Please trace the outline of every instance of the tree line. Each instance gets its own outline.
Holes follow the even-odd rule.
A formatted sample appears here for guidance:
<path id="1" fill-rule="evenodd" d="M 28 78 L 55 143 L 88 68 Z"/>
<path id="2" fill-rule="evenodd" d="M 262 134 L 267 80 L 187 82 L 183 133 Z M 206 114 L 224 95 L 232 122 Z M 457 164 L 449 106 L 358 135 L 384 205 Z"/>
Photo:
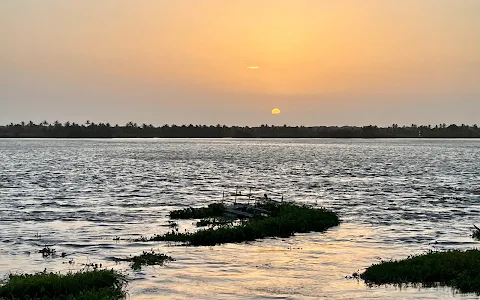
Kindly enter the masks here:
<path id="1" fill-rule="evenodd" d="M 454 124 L 424 125 L 418 126 L 414 124 L 407 126 L 400 126 L 396 124 L 386 127 L 380 127 L 372 125 L 366 126 L 313 126 L 309 127 L 301 126 L 282 126 L 264 125 L 253 127 L 232 126 L 218 125 L 214 126 L 198 125 L 169 125 L 157 126 L 129 122 L 124 125 L 112 125 L 108 123 L 96 123 L 88 121 L 83 124 L 72 122 L 61 123 L 57 121 L 50 123 L 46 121 L 36 124 L 31 121 L 0 126 L 0 138 L 480 138 L 480 129 L 476 125 L 458 125 Z"/>

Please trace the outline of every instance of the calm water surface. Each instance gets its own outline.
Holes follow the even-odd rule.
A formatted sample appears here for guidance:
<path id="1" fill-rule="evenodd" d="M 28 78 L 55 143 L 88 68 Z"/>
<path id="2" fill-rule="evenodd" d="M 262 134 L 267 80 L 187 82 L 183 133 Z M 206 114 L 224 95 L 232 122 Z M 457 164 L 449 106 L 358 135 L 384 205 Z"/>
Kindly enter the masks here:
<path id="1" fill-rule="evenodd" d="M 128 289 L 132 299 L 454 299 L 477 299 L 475 295 L 460 295 L 447 288 L 423 288 L 368 287 L 361 281 L 349 280 L 344 277 L 379 261 L 400 258 L 434 249 L 468 249 L 479 247 L 470 237 L 472 225 L 480 223 L 480 140 L 288 140 L 184 139 L 134 140 L 0 140 L 0 277 L 12 272 L 63 271 L 82 269 L 85 264 L 92 263 L 127 271 L 131 280 Z M 268 239 L 246 244 L 233 244 L 211 247 L 181 247 L 159 242 L 151 243 L 135 243 L 127 240 L 167 232 L 168 211 L 188 206 L 202 206 L 222 199 L 222 191 L 233 191 L 237 185 L 246 189 L 251 187 L 284 193 L 286 199 L 326 207 L 341 215 L 342 224 L 323 233 L 300 234 L 288 239 Z M 152 249 L 167 253 L 177 260 L 163 267 L 148 267 L 139 272 L 128 271 L 128 265 L 114 263 L 107 258 L 134 255 Z M 57 252 L 66 252 L 68 257 L 44 258 L 38 252 L 46 244 L 54 244 Z M 193 228 L 192 221 L 183 221 L 180 228 Z"/>

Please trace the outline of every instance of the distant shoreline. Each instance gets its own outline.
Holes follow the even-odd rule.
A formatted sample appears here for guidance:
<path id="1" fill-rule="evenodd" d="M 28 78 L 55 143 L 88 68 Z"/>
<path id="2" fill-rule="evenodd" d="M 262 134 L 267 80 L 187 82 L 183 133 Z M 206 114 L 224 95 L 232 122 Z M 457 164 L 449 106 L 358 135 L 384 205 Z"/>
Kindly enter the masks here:
<path id="1" fill-rule="evenodd" d="M 50 140 L 101 140 L 139 140 L 146 139 L 144 140 L 152 139 L 179 140 L 183 139 L 192 140 L 224 139 L 239 140 L 276 140 L 274 139 L 283 140 L 292 139 L 305 140 L 311 139 L 340 140 L 342 139 L 347 140 L 480 140 L 480 137 L 408 137 L 29 137 L 8 137 L 0 136 L 0 140 Z"/>
<path id="2" fill-rule="evenodd" d="M 367 139 L 378 138 L 388 139 L 395 138 L 454 138 L 480 138 L 480 128 L 476 125 L 450 125 L 442 124 L 438 125 L 404 126 L 393 125 L 389 127 L 365 126 L 313 126 L 309 127 L 301 126 L 275 126 L 263 125 L 255 127 L 228 126 L 222 125 L 211 126 L 201 125 L 166 125 L 157 127 L 144 124 L 140 125 L 130 122 L 123 126 L 117 125 L 113 126 L 108 123 L 91 123 L 79 124 L 67 122 L 63 124 L 56 122 L 52 124 L 45 121 L 40 124 L 28 123 L 12 124 L 0 127 L 0 138 L 363 138 Z"/>

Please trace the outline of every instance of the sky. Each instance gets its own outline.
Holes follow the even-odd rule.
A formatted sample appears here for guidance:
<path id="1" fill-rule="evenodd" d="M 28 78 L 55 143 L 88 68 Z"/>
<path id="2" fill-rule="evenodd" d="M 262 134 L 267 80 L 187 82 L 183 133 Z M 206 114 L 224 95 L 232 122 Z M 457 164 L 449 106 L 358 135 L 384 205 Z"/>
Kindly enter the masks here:
<path id="1" fill-rule="evenodd" d="M 75 1 L 53 0 L 1 0 L 0 8 L 0 124 L 24 121 L 43 121 L 106 122 L 122 124 L 132 121 L 141 124 L 189 124 L 257 126 L 262 124 L 315 126 L 320 125 L 374 125 L 385 126 L 393 124 L 480 124 L 480 0 L 230 0 L 141 0 L 89 0 Z M 280 114 L 271 114 L 273 107 L 281 110 Z"/>

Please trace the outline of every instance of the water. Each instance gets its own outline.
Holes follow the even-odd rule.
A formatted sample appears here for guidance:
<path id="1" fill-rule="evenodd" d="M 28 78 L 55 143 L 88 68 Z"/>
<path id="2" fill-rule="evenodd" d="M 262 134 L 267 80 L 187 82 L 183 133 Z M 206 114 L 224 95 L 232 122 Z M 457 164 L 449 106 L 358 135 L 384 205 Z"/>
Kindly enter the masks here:
<path id="1" fill-rule="evenodd" d="M 470 237 L 472 224 L 480 222 L 480 140 L 267 140 L 207 139 L 85 140 L 34 140 L 0 140 L 0 276 L 15 272 L 79 270 L 90 262 L 130 272 L 129 295 L 134 299 L 393 299 L 475 299 L 475 295 L 458 295 L 448 288 L 424 288 L 368 287 L 361 281 L 344 278 L 379 261 L 400 258 L 434 249 L 467 249 L 479 247 Z M 341 215 L 342 224 L 323 233 L 300 234 L 288 239 L 268 239 L 246 244 L 233 244 L 211 247 L 180 247 L 157 242 L 137 243 L 126 240 L 167 231 L 168 211 L 189 205 L 202 206 L 222 199 L 222 191 L 233 191 L 236 186 L 258 188 L 283 192 L 286 199 L 327 207 Z M 135 255 L 151 248 L 173 256 L 177 260 L 162 267 L 148 267 L 139 272 L 128 271 L 128 265 L 114 263 L 106 258 Z M 53 244 L 58 253 L 65 252 L 66 258 L 43 258 L 38 251 L 46 244 Z M 184 221 L 181 227 L 193 228 L 191 221 Z"/>

